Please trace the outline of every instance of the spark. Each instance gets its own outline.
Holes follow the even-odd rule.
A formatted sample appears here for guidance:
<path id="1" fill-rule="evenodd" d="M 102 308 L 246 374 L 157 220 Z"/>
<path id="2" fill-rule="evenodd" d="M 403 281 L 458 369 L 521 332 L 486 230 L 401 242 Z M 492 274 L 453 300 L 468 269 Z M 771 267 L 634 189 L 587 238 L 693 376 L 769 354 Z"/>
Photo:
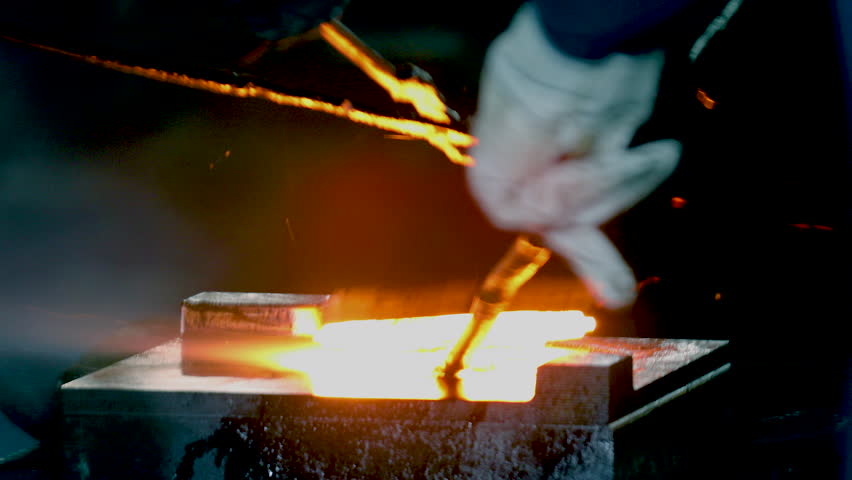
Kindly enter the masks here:
<path id="1" fill-rule="evenodd" d="M 660 281 L 660 277 L 656 276 L 650 276 L 640 281 L 637 287 L 637 290 L 640 290 L 650 285 L 655 285 L 659 283 Z"/>
<path id="2" fill-rule="evenodd" d="M 709 110 L 711 110 L 715 108 L 717 102 L 708 96 L 706 92 L 701 89 L 697 89 L 696 97 L 703 106 Z"/>
<path id="3" fill-rule="evenodd" d="M 789 224 L 793 227 L 802 230 L 812 229 L 824 231 L 833 231 L 833 228 L 829 226 L 812 224 L 805 224 L 799 223 L 797 224 Z"/>
<path id="4" fill-rule="evenodd" d="M 288 216 L 285 220 L 286 227 L 291 241 L 295 241 L 295 236 L 292 228 L 291 225 L 289 217 Z"/>

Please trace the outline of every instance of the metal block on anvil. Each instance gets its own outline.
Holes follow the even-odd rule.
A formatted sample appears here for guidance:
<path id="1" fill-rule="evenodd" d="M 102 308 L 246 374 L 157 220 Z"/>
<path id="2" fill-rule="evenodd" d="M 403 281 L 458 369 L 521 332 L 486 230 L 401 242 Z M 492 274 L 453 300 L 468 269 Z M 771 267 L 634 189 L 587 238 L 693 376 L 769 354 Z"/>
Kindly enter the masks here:
<path id="1" fill-rule="evenodd" d="M 202 292 L 183 300 L 181 308 L 181 333 L 182 343 L 181 356 L 183 373 L 190 375 L 267 376 L 277 374 L 251 361 L 251 357 L 244 354 L 245 350 L 267 347 L 273 347 L 277 344 L 290 344 L 306 340 L 301 335 L 318 327 L 322 311 L 331 296 L 324 295 L 227 292 Z"/>
<path id="2" fill-rule="evenodd" d="M 599 337 L 564 342 L 565 355 L 538 368 L 535 398 L 525 403 L 373 399 L 318 398 L 312 395 L 309 379 L 294 373 L 274 378 L 247 378 L 185 375 L 181 370 L 180 338 L 61 386 L 64 417 L 67 478 L 180 479 L 202 478 L 347 479 L 359 478 L 444 479 L 460 478 L 609 479 L 617 477 L 615 430 L 692 391 L 728 369 L 726 341 L 640 339 Z"/>

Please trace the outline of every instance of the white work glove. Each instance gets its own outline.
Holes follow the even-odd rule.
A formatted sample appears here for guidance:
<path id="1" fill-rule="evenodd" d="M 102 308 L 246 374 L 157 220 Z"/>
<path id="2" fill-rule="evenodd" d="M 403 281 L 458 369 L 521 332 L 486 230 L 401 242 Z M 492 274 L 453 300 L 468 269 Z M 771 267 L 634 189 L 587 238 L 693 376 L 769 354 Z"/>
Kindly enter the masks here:
<path id="1" fill-rule="evenodd" d="M 474 119 L 473 132 L 480 142 L 470 151 L 477 164 L 468 170 L 468 182 L 483 211 L 499 229 L 539 234 L 551 250 L 565 259 L 597 299 L 610 309 L 629 305 L 635 298 L 635 280 L 632 271 L 599 226 L 647 196 L 673 172 L 681 149 L 675 140 L 662 140 L 628 149 L 637 128 L 651 115 L 663 62 L 661 51 L 638 55 L 616 54 L 594 61 L 571 58 L 556 50 L 545 37 L 535 6 L 528 4 L 520 8 L 508 29 L 489 46 L 482 76 L 478 111 Z"/>

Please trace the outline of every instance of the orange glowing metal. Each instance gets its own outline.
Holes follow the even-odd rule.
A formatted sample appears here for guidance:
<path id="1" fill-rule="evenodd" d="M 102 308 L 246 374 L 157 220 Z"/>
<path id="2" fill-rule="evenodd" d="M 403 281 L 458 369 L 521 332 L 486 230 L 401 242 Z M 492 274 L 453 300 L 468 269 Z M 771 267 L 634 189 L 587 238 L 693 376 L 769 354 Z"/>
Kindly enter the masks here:
<path id="1" fill-rule="evenodd" d="M 438 123 L 449 124 L 450 118 L 447 113 L 447 108 L 434 86 L 414 76 L 410 78 L 400 79 L 393 74 L 395 68 L 364 45 L 340 23 L 335 21 L 320 24 L 319 31 L 323 38 L 338 51 L 358 67 L 389 94 L 395 102 L 411 104 L 422 117 Z"/>
<path id="2" fill-rule="evenodd" d="M 711 110 L 715 108 L 717 102 L 713 99 L 702 89 L 698 89 L 696 93 L 696 97 L 699 101 L 706 109 Z"/>
<path id="3" fill-rule="evenodd" d="M 241 98 L 253 98 L 262 99 L 280 105 L 307 109 L 337 116 L 361 124 L 404 135 L 427 142 L 445 154 L 449 160 L 460 165 L 471 166 L 474 159 L 460 150 L 473 146 L 476 141 L 473 136 L 445 127 L 428 123 L 373 114 L 352 108 L 349 102 L 338 105 L 310 98 L 283 94 L 270 89 L 256 86 L 250 83 L 243 86 L 237 86 L 146 67 L 126 65 L 118 62 L 80 54 L 42 45 L 27 43 L 27 45 L 46 51 L 56 53 L 107 69 L 194 89 Z M 20 42 L 14 38 L 2 37 L 8 40 Z"/>
<path id="4" fill-rule="evenodd" d="M 679 209 L 683 208 L 687 205 L 687 201 L 684 198 L 675 196 L 671 200 L 671 204 L 672 208 Z"/>
<path id="5" fill-rule="evenodd" d="M 293 335 L 302 336 L 307 336 L 312 337 L 318 332 L 321 326 L 321 315 L 318 309 L 314 307 L 298 307 L 291 308 L 292 322 L 292 331 Z"/>
<path id="6" fill-rule="evenodd" d="M 328 324 L 319 329 L 313 337 L 313 343 L 281 350 L 267 349 L 256 350 L 254 355 L 263 364 L 303 375 L 309 380 L 314 395 L 326 397 L 420 399 L 440 399 L 445 395 L 437 380 L 438 370 L 444 363 L 450 350 L 469 322 L 470 314 L 449 315 L 389 320 L 357 320 Z M 595 327 L 595 320 L 576 311 L 513 311 L 500 313 L 488 334 L 469 358 L 466 368 L 459 373 L 461 398 L 472 401 L 526 402 L 534 397 L 537 367 L 570 353 L 567 349 L 547 346 L 548 342 L 581 337 Z"/>

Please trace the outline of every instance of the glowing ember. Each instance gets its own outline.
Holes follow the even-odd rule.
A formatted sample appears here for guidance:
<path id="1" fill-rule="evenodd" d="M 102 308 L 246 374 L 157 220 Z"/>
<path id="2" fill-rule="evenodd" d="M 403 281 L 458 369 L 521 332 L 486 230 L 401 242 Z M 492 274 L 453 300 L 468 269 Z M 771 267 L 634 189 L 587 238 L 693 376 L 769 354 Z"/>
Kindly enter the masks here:
<path id="1" fill-rule="evenodd" d="M 304 374 L 309 381 L 315 396 L 358 398 L 441 399 L 443 393 L 437 381 L 438 370 L 444 363 L 450 350 L 469 322 L 469 314 L 448 315 L 390 320 L 357 320 L 328 324 L 319 329 L 313 337 L 313 343 L 276 351 L 268 349 L 254 352 L 266 365 L 275 365 L 282 370 Z M 501 313 L 487 336 L 469 358 L 468 367 L 459 373 L 462 398 L 473 401 L 525 402 L 534 398 L 537 367 L 566 354 L 566 349 L 546 346 L 548 342 L 577 338 L 594 329 L 595 320 L 576 311 L 547 312 L 541 311 L 513 311 Z"/>
<path id="2" fill-rule="evenodd" d="M 715 108 L 717 102 L 713 99 L 709 97 L 707 93 L 701 89 L 697 89 L 696 97 L 699 101 L 706 109 L 711 110 Z"/>
<path id="3" fill-rule="evenodd" d="M 47 46 L 27 43 L 27 45 L 43 50 L 56 53 L 108 69 L 181 86 L 234 97 L 262 99 L 280 105 L 307 109 L 325 113 L 344 118 L 357 123 L 405 135 L 412 138 L 426 141 L 446 155 L 452 162 L 466 166 L 473 165 L 473 158 L 460 150 L 473 146 L 476 140 L 473 136 L 445 127 L 428 123 L 373 114 L 352 108 L 349 102 L 338 105 L 306 97 L 287 95 L 249 83 L 244 86 L 237 86 L 141 66 L 132 66 L 92 56 L 82 55 Z M 11 41 L 18 41 L 8 37 L 1 37 Z"/>

